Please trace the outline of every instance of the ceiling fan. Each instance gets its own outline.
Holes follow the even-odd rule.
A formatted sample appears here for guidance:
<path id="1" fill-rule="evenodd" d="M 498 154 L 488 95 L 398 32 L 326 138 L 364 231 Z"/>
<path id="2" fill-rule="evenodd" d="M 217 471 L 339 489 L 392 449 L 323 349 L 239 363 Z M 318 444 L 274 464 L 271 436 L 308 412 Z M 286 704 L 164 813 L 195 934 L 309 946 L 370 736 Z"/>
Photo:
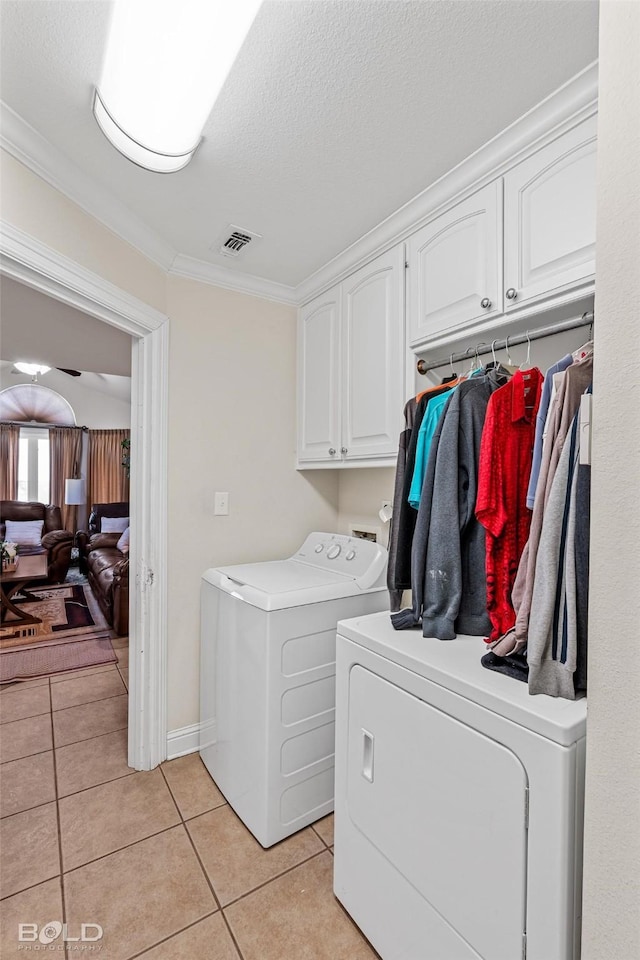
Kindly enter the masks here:
<path id="1" fill-rule="evenodd" d="M 12 370 L 12 374 L 17 375 L 24 374 L 31 375 L 34 381 L 37 381 L 38 376 L 48 372 L 51 368 L 47 366 L 40 364 L 25 362 L 15 362 Z M 56 367 L 54 368 L 72 377 L 77 377 L 81 376 L 81 372 L 73 369 Z"/>

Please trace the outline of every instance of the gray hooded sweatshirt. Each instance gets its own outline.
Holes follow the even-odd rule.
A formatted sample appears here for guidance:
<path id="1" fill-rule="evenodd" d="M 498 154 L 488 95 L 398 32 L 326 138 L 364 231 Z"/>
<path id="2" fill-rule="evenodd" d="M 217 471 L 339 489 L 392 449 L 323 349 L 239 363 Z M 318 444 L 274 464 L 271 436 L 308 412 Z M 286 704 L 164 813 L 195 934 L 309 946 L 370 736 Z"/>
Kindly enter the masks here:
<path id="1" fill-rule="evenodd" d="M 485 531 L 475 518 L 480 443 L 489 399 L 492 393 L 506 382 L 506 376 L 493 370 L 484 376 L 474 377 L 460 384 L 452 393 L 436 430 L 430 451 L 413 541 L 412 564 L 413 609 L 401 611 L 391 617 L 395 629 L 414 627 L 422 620 L 423 636 L 446 640 L 455 638 L 456 634 L 487 635 L 492 627 L 487 613 L 486 585 Z"/>

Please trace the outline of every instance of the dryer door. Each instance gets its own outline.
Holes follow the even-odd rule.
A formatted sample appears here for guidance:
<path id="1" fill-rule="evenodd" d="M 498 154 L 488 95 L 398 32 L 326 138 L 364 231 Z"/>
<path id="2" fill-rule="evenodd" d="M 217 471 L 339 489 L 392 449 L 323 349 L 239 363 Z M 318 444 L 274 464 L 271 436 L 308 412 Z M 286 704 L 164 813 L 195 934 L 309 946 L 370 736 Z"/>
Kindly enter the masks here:
<path id="1" fill-rule="evenodd" d="M 527 777 L 520 760 L 509 749 L 360 666 L 354 666 L 350 674 L 349 701 L 347 798 L 349 816 L 355 825 L 431 907 L 424 911 L 433 917 L 432 910 L 472 948 L 468 955 L 500 960 L 512 960 L 521 956 L 526 920 L 527 831 L 525 822 Z M 437 960 L 459 960 L 460 942 L 455 956 L 438 956 Z M 452 710 L 458 697 L 452 693 Z"/>

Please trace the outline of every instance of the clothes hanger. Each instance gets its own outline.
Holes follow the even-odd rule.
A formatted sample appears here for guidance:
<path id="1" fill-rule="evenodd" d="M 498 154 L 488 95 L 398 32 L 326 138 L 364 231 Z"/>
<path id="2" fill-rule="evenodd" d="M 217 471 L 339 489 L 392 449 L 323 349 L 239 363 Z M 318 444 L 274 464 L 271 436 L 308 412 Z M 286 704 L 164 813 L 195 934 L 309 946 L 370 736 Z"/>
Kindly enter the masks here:
<path id="1" fill-rule="evenodd" d="M 455 370 L 453 364 L 453 352 L 450 356 L 449 360 L 451 372 L 450 374 L 445 376 L 442 380 L 441 385 L 446 385 L 458 379 L 458 375 Z"/>
<path id="2" fill-rule="evenodd" d="M 515 374 L 518 369 L 517 365 L 514 364 L 510 353 L 509 340 L 508 334 L 505 338 L 505 349 L 507 356 L 507 363 L 501 363 L 501 366 L 511 375 Z"/>
<path id="3" fill-rule="evenodd" d="M 527 345 L 527 352 L 525 360 L 521 363 L 518 369 L 522 371 L 526 370 L 530 368 L 531 346 L 531 341 L 529 331 L 526 331 Z"/>
<path id="4" fill-rule="evenodd" d="M 589 326 L 589 337 L 588 341 L 576 350 L 572 352 L 572 357 L 575 362 L 582 360 L 593 354 L 594 347 L 593 336 L 593 319 Z M 583 318 L 584 320 L 588 314 L 583 314 Z"/>

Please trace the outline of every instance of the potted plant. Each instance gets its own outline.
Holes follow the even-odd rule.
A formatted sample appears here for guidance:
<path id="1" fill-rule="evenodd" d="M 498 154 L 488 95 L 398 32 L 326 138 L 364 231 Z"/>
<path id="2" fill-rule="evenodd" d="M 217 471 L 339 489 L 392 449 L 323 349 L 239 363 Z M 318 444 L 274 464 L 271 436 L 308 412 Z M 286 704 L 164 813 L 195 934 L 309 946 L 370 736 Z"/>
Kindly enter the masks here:
<path id="1" fill-rule="evenodd" d="M 11 572 L 15 570 L 18 563 L 18 559 L 17 555 L 18 551 L 18 544 L 10 541 L 2 541 L 0 544 L 0 548 L 2 567 L 2 572 Z"/>

